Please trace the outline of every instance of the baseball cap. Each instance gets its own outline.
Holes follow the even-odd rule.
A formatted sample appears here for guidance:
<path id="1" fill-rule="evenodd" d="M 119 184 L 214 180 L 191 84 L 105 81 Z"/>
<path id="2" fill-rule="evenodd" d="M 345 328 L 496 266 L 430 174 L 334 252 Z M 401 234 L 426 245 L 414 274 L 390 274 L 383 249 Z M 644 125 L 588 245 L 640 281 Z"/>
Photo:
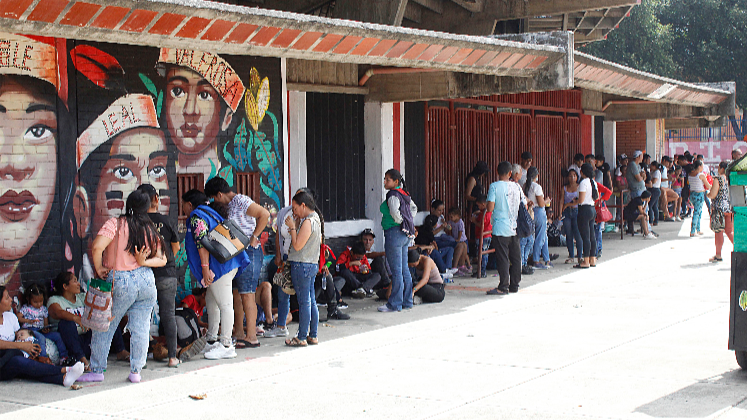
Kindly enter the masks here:
<path id="1" fill-rule="evenodd" d="M 628 156 L 624 153 L 620 155 L 620 160 L 628 159 Z"/>
<path id="2" fill-rule="evenodd" d="M 367 228 L 362 231 L 361 236 L 366 235 L 370 235 L 375 238 L 376 236 L 375 234 L 371 228 Z"/>
<path id="3" fill-rule="evenodd" d="M 636 150 L 633 155 L 633 158 L 636 158 L 642 155 L 643 154 L 642 151 L 638 150 Z"/>

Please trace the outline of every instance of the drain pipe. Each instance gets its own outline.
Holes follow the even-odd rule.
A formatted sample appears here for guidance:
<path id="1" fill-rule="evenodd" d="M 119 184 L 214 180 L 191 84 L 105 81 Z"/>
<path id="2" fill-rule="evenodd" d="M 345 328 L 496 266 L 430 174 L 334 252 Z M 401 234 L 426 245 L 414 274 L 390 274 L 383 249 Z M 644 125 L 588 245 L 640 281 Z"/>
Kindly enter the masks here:
<path id="1" fill-rule="evenodd" d="M 359 82 L 359 86 L 364 86 L 370 78 L 376 74 L 396 74 L 415 73 L 419 73 L 434 72 L 445 71 L 440 69 L 420 68 L 410 68 L 388 67 L 382 67 L 380 68 L 372 68 L 366 71 L 364 75 L 360 78 Z"/>

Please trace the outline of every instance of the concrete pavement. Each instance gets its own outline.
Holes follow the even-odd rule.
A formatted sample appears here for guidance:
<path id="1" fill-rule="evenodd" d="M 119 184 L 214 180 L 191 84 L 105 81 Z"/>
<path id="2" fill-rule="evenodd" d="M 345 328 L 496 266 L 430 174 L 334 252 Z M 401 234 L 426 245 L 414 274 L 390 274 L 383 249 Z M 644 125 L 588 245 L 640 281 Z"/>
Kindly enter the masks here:
<path id="1" fill-rule="evenodd" d="M 605 257 L 595 269 L 573 270 L 563 265 L 524 279 L 520 293 L 504 297 L 488 297 L 478 290 L 496 285 L 497 278 L 458 281 L 442 304 L 416 306 L 413 310 L 395 314 L 376 314 L 374 300 L 350 302 L 354 320 L 320 327 L 320 346 L 287 350 L 280 339 L 264 339 L 259 350 L 240 350 L 238 359 L 222 362 L 199 360 L 171 370 L 151 360 L 140 385 L 126 384 L 127 365 L 112 361 L 105 383 L 76 391 L 24 381 L 0 383 L 0 420 L 24 418 L 87 419 L 109 418 L 124 419 L 195 418 L 214 415 L 230 419 L 296 415 L 300 418 L 327 418 L 364 419 L 399 418 L 472 419 L 476 418 L 547 419 L 747 418 L 747 374 L 738 369 L 733 353 L 727 350 L 728 328 L 729 264 L 707 264 L 713 253 L 713 233 L 700 238 L 685 238 L 690 222 L 661 224 L 657 230 L 663 235 L 657 242 L 605 234 Z M 207 393 L 205 400 L 191 401 L 189 394 Z M 726 244 L 723 256 L 728 256 L 732 246 Z"/>

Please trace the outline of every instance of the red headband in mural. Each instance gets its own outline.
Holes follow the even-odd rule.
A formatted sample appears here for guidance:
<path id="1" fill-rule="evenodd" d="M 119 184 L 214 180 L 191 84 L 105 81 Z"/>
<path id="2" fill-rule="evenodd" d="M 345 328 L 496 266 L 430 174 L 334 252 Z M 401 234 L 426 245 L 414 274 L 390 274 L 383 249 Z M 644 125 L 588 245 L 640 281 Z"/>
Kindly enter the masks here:
<path id="1" fill-rule="evenodd" d="M 142 127 L 160 128 L 153 100 L 150 95 L 138 94 L 129 94 L 118 99 L 85 130 L 79 138 L 77 144 L 77 164 L 78 170 L 91 153 L 102 144 L 119 134 L 130 129 Z"/>
<path id="2" fill-rule="evenodd" d="M 216 54 L 199 51 L 183 49 L 161 48 L 158 68 L 164 77 L 162 64 L 171 64 L 186 67 L 196 72 L 206 79 L 216 90 L 233 112 L 237 110 L 245 91 L 245 86 L 237 74 L 233 69 L 228 62 Z"/>
<path id="3" fill-rule="evenodd" d="M 33 77 L 48 82 L 57 88 L 58 95 L 66 104 L 67 100 L 67 83 L 66 75 L 60 76 L 61 72 L 66 72 L 66 59 L 65 54 L 66 48 L 64 40 L 58 40 L 54 38 L 25 36 L 13 34 L 0 33 L 0 74 L 27 76 Z M 60 51 L 62 56 L 57 56 Z"/>

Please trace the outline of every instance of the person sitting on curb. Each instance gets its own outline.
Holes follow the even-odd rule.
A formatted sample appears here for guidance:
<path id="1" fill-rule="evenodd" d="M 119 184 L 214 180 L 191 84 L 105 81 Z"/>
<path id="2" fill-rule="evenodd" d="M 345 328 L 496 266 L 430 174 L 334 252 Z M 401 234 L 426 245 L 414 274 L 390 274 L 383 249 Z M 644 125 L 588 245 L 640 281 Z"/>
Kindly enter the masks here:
<path id="1" fill-rule="evenodd" d="M 375 235 L 372 229 L 367 228 L 360 234 L 360 239 L 364 244 L 366 251 L 366 256 L 373 272 L 378 273 L 381 277 L 381 281 L 379 285 L 382 289 L 388 286 L 391 282 L 391 273 L 384 252 L 372 252 L 375 240 Z"/>
<path id="2" fill-rule="evenodd" d="M 365 245 L 359 241 L 354 244 L 341 253 L 337 260 L 339 275 L 346 280 L 345 290 L 350 292 L 351 296 L 357 299 L 362 299 L 365 297 L 372 297 L 374 294 L 374 289 L 381 283 L 381 275 L 373 271 L 366 256 L 366 252 Z"/>
<path id="3" fill-rule="evenodd" d="M 655 239 L 656 237 L 648 231 L 648 225 L 649 217 L 646 211 L 646 206 L 649 202 L 651 198 L 651 193 L 648 191 L 643 191 L 639 197 L 634 197 L 626 206 L 624 210 L 624 215 L 625 219 L 628 223 L 628 233 L 634 234 L 634 222 L 639 220 L 641 227 L 641 231 L 644 235 L 644 239 Z"/>
<path id="4" fill-rule="evenodd" d="M 409 250 L 408 255 L 408 264 L 410 268 L 415 270 L 413 278 L 419 278 L 418 283 L 413 286 L 414 300 L 414 304 L 427 303 L 439 303 L 443 301 L 445 297 L 444 282 L 435 263 L 430 257 L 420 254 L 415 250 Z"/>

